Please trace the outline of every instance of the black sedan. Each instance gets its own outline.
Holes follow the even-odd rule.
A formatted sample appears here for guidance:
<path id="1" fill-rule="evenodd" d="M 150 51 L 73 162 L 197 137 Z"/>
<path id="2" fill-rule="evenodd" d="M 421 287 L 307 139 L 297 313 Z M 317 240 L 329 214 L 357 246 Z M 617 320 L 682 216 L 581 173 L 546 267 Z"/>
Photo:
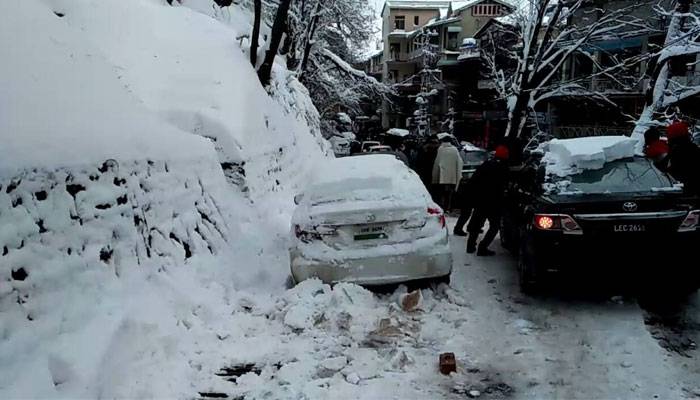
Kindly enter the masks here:
<path id="1" fill-rule="evenodd" d="M 575 271 L 589 273 L 616 273 L 635 278 L 649 277 L 660 284 L 670 278 L 674 289 L 692 292 L 698 289 L 700 233 L 700 209 L 697 198 L 686 194 L 672 178 L 655 168 L 652 162 L 642 157 L 635 157 L 607 163 L 602 169 L 590 170 L 563 178 L 548 177 L 537 161 L 530 162 L 513 172 L 507 193 L 502 222 L 501 238 L 504 246 L 518 255 L 520 284 L 523 292 L 531 292 L 538 289 L 549 272 Z"/>

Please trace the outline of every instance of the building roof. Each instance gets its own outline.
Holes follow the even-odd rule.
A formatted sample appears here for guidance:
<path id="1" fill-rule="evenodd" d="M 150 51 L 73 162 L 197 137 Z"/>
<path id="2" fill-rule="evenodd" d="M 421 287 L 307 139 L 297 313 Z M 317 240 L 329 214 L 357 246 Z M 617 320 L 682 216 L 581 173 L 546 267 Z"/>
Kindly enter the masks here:
<path id="1" fill-rule="evenodd" d="M 384 4 L 381 14 L 383 17 L 387 8 L 410 9 L 418 9 L 429 10 L 433 9 L 442 12 L 443 8 L 446 14 L 446 11 L 450 6 L 451 1 L 447 0 L 387 0 Z"/>
<path id="2" fill-rule="evenodd" d="M 487 0 L 457 0 L 452 2 L 453 13 L 457 13 L 480 3 Z M 500 4 L 513 10 L 515 9 L 514 5 L 507 1 L 501 0 L 488 0 L 491 2 Z"/>

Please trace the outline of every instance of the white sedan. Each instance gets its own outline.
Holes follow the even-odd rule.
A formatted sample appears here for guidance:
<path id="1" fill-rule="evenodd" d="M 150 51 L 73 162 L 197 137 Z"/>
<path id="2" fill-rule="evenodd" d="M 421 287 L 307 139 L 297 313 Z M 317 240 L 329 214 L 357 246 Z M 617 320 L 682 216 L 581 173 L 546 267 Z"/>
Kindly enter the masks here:
<path id="1" fill-rule="evenodd" d="M 433 201 L 418 176 L 394 156 L 379 154 L 330 160 L 326 166 L 314 176 L 305 191 L 295 199 L 298 205 L 292 218 L 291 273 L 296 282 L 315 277 L 327 283 L 350 282 L 366 285 L 390 284 L 421 279 L 430 279 L 449 283 L 452 265 L 444 213 Z"/>

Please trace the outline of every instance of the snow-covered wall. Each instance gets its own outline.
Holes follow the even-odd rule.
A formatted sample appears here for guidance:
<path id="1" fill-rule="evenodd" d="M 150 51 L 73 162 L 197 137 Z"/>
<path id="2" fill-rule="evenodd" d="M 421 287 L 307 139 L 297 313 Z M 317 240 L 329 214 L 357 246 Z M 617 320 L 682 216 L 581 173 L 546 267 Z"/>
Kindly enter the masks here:
<path id="1" fill-rule="evenodd" d="M 248 291 L 271 294 L 282 289 L 289 272 L 285 244 L 295 189 L 327 150 L 318 130 L 318 117 L 303 87 L 279 65 L 269 94 L 263 89 L 239 44 L 235 24 L 222 22 L 183 6 L 171 7 L 161 0 L 6 0 L 0 2 L 0 152 L 0 398 L 35 397 L 191 397 L 196 392 L 187 379 L 195 370 L 196 345 L 216 338 L 211 321 L 230 312 L 230 301 Z"/>

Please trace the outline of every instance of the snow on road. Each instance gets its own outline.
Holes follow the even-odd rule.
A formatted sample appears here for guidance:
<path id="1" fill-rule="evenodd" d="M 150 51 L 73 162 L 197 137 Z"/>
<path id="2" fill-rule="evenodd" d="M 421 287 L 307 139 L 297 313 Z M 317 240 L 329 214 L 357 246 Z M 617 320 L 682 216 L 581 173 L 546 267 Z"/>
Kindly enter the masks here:
<path id="1" fill-rule="evenodd" d="M 407 314 L 397 304 L 398 297 L 407 290 L 401 286 L 393 293 L 373 293 L 354 285 L 340 284 L 332 288 L 317 281 L 306 281 L 284 294 L 273 304 L 259 305 L 254 300 L 233 317 L 256 327 L 227 338 L 222 342 L 222 353 L 230 355 L 216 375 L 212 374 L 198 389 L 203 397 L 221 393 L 233 398 L 245 395 L 246 399 L 272 398 L 405 399 L 447 398 L 456 399 L 478 396 L 485 399 L 518 398 L 697 398 L 700 390 L 700 366 L 697 353 L 691 350 L 685 356 L 663 348 L 645 324 L 646 312 L 631 298 L 555 295 L 538 298 L 524 297 L 518 292 L 514 261 L 501 251 L 494 259 L 478 258 L 465 254 L 464 243 L 452 237 L 455 266 L 452 285 L 423 290 L 423 299 L 418 311 Z M 458 362 L 458 372 L 449 376 L 439 375 L 437 363 L 440 352 L 455 352 Z M 684 308 L 697 322 L 699 300 L 697 296 Z M 696 330 L 687 333 L 692 341 L 700 339 Z"/>

